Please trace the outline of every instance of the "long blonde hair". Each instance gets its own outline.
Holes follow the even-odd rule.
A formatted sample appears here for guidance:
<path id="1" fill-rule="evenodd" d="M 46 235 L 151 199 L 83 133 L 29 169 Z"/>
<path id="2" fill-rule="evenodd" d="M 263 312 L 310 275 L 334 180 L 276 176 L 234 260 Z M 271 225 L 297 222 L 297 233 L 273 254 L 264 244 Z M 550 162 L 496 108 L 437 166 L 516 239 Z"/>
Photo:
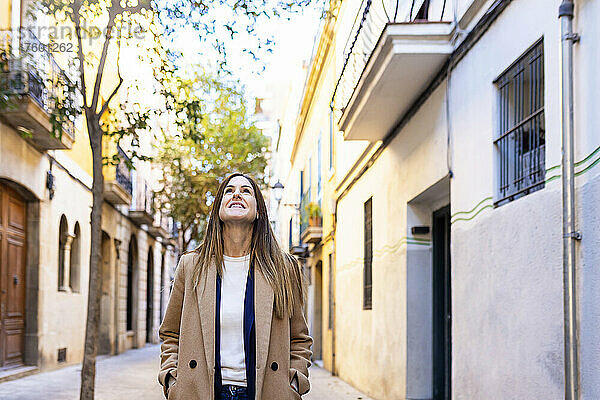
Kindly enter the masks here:
<path id="1" fill-rule="evenodd" d="M 211 208 L 205 231 L 205 236 L 201 244 L 194 250 L 198 255 L 194 273 L 194 281 L 197 286 L 200 277 L 214 260 L 218 275 L 222 277 L 224 248 L 223 239 L 223 223 L 219 217 L 219 211 L 226 186 L 233 177 L 242 176 L 250 182 L 254 190 L 257 206 L 258 217 L 253 223 L 253 229 L 251 242 L 250 255 L 255 267 L 260 270 L 271 287 L 274 293 L 274 310 L 277 317 L 282 318 L 286 313 L 291 316 L 294 310 L 304 305 L 306 293 L 301 270 L 298 260 L 293 256 L 281 249 L 271 228 L 264 199 L 260 190 L 254 179 L 242 173 L 233 173 L 224 179 L 220 185 Z"/>

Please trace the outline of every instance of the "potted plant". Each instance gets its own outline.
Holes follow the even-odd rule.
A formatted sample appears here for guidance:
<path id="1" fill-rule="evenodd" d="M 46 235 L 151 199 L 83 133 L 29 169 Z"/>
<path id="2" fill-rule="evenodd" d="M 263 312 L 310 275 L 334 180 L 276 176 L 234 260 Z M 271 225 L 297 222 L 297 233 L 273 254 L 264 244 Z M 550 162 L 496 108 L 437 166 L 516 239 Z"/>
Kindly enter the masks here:
<path id="1" fill-rule="evenodd" d="M 316 227 L 321 226 L 322 220 L 322 214 L 321 209 L 319 204 L 315 202 L 311 202 L 306 205 L 306 211 L 309 217 L 309 226 L 314 227 Z"/>

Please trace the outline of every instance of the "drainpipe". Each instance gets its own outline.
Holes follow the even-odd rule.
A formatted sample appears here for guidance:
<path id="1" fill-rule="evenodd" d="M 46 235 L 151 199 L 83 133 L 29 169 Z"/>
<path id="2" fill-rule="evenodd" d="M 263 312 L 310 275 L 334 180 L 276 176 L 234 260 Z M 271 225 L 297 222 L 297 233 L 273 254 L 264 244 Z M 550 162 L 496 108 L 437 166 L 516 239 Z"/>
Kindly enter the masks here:
<path id="1" fill-rule="evenodd" d="M 563 272 L 564 332 L 565 400 L 579 400 L 579 383 L 578 346 L 576 266 L 576 241 L 581 240 L 581 234 L 575 228 L 574 185 L 574 128 L 573 105 L 573 44 L 580 39 L 577 34 L 573 33 L 572 24 L 574 13 L 574 4 L 572 0 L 564 0 L 559 8 L 559 18 L 561 26 L 561 69 L 562 73 L 561 81 L 562 124 L 561 128 L 562 142 L 562 171 L 563 243 Z"/>

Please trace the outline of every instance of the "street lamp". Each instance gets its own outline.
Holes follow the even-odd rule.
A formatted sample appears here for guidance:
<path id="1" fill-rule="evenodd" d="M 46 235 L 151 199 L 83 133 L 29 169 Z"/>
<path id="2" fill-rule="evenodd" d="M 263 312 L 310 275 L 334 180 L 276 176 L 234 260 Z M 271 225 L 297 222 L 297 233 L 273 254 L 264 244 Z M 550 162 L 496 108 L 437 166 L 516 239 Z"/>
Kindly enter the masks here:
<path id="1" fill-rule="evenodd" d="M 283 191 L 284 187 L 282 183 L 280 181 L 276 181 L 278 182 L 272 187 L 275 200 L 279 203 L 281 200 L 283 196 Z"/>

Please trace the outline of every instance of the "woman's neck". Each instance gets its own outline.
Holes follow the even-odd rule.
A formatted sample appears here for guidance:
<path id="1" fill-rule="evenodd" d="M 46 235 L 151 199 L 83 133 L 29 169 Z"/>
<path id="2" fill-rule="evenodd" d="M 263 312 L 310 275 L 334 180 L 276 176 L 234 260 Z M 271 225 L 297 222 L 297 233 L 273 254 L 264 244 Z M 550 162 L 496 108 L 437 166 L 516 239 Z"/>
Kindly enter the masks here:
<path id="1" fill-rule="evenodd" d="M 223 228 L 223 232 L 224 254 L 231 257 L 239 257 L 244 256 L 250 253 L 250 247 L 252 235 L 253 225 L 226 224 Z"/>

